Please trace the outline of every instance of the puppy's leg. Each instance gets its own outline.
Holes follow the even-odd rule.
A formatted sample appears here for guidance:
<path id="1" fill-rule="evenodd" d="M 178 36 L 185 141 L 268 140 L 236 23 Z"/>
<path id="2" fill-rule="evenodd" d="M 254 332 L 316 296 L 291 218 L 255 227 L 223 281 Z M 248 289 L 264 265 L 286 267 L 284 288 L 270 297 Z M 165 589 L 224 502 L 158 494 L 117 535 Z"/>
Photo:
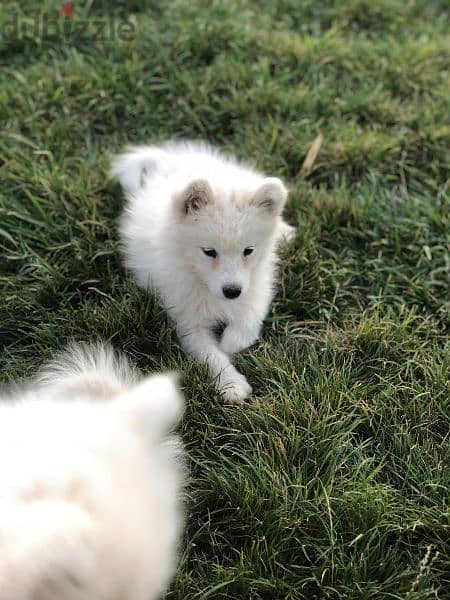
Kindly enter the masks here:
<path id="1" fill-rule="evenodd" d="M 251 394 L 252 389 L 243 375 L 239 373 L 231 363 L 227 354 L 220 349 L 217 343 L 206 329 L 199 328 L 189 333 L 179 335 L 182 344 L 185 351 L 208 365 L 210 371 L 215 379 L 217 388 L 222 393 L 224 404 L 243 404 L 244 400 Z"/>
<path id="2" fill-rule="evenodd" d="M 219 345 L 220 349 L 228 355 L 231 355 L 240 352 L 250 346 L 258 339 L 262 323 L 263 317 L 253 313 L 246 315 L 243 319 L 238 322 L 230 322 L 224 331 Z"/>

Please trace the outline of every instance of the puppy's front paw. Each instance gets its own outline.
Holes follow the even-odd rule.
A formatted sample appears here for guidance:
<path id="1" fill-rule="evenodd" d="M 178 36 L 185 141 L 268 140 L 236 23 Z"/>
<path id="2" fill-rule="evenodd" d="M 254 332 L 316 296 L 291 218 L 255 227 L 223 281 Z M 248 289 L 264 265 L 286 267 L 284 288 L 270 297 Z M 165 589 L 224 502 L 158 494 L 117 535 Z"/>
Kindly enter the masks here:
<path id="1" fill-rule="evenodd" d="M 219 390 L 222 395 L 222 402 L 227 405 L 243 405 L 245 400 L 251 395 L 252 389 L 245 377 L 236 371 L 232 376 L 229 375 L 226 377 L 221 376 L 219 383 Z"/>

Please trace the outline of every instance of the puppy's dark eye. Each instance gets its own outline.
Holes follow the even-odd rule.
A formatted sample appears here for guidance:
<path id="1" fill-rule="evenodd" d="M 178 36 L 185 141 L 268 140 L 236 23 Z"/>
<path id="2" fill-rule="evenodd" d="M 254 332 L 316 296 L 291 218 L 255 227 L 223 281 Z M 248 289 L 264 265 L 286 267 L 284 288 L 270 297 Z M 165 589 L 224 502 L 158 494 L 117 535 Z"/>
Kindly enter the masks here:
<path id="1" fill-rule="evenodd" d="M 207 256 L 211 258 L 216 258 L 218 255 L 215 249 L 211 248 L 202 248 L 203 253 Z"/>
<path id="2" fill-rule="evenodd" d="M 244 249 L 243 254 L 244 256 L 248 256 L 252 254 L 254 250 L 254 247 L 248 247 Z"/>

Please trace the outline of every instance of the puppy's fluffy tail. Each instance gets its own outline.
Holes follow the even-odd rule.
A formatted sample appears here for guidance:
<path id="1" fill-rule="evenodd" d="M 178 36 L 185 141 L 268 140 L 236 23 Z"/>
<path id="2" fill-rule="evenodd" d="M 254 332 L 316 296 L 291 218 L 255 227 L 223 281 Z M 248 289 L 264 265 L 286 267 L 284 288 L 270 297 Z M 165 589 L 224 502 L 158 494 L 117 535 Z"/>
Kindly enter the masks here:
<path id="1" fill-rule="evenodd" d="M 166 165 L 168 156 L 164 150 L 153 146 L 135 146 L 133 147 L 128 147 L 125 152 L 117 156 L 112 162 L 110 172 L 110 176 L 118 179 L 126 192 L 132 193 L 143 187 L 148 176 L 156 172 L 164 173 L 164 165 Z"/>
<path id="2" fill-rule="evenodd" d="M 137 382 L 138 378 L 137 373 L 132 370 L 125 357 L 115 353 L 111 346 L 99 344 L 72 344 L 66 351 L 60 354 L 41 371 L 35 381 L 41 387 L 50 387 L 59 389 L 68 396 L 84 393 L 102 399 L 109 399 L 124 391 Z"/>
<path id="3" fill-rule="evenodd" d="M 36 382 L 39 387 L 49 387 L 57 398 L 63 399 L 80 398 L 90 401 L 105 401 L 114 399 L 118 408 L 124 415 L 128 414 L 143 431 L 147 430 L 159 435 L 163 435 L 178 423 L 183 413 L 184 401 L 178 386 L 178 377 L 174 373 L 154 375 L 141 379 L 136 371 L 132 369 L 124 356 L 117 353 L 109 346 L 100 344 L 92 345 L 73 344 L 66 352 L 61 354 L 38 375 Z"/>

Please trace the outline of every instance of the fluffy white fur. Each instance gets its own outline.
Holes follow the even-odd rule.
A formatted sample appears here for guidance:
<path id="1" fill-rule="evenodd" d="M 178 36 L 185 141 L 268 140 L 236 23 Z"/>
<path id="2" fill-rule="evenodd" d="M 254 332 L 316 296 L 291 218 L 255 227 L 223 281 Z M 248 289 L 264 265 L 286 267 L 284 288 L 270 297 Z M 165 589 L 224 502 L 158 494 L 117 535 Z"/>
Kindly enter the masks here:
<path id="1" fill-rule="evenodd" d="M 172 375 L 155 376 L 139 381 L 123 359 L 114 356 L 110 348 L 75 348 L 63 356 L 27 388 L 15 390 L 0 402 L 0 600 L 151 600 L 161 596 L 174 573 L 177 557 L 177 544 L 183 520 L 180 499 L 184 471 L 180 462 L 181 445 L 167 433 L 179 421 L 183 408 L 182 398 Z"/>
<path id="2" fill-rule="evenodd" d="M 244 376 L 231 364 L 229 357 L 255 343 L 273 297 L 277 245 L 280 240 L 291 236 L 294 228 L 283 222 L 281 216 L 287 197 L 286 188 L 278 178 L 266 177 L 205 145 L 192 143 L 169 143 L 161 147 L 146 146 L 131 148 L 113 162 L 111 174 L 119 179 L 125 191 L 127 201 L 121 221 L 121 231 L 127 268 L 133 273 L 140 285 L 159 294 L 176 326 L 179 338 L 185 351 L 208 364 L 226 403 L 242 403 L 252 390 Z M 218 324 L 226 327 L 220 337 L 215 331 Z M 240 295 L 234 298 L 225 297 L 225 292 Z"/>

